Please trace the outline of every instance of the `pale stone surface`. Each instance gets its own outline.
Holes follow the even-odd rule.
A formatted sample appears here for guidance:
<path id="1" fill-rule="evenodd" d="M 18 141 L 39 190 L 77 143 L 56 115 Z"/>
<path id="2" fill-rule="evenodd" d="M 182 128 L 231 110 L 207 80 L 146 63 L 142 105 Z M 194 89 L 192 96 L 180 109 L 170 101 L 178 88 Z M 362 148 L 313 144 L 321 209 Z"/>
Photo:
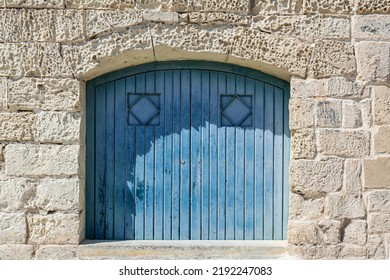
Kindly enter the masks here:
<path id="1" fill-rule="evenodd" d="M 344 218 L 352 219 L 359 218 L 364 218 L 366 213 L 364 205 L 363 200 L 359 195 L 355 194 L 332 193 L 327 195 L 328 202 L 327 213 L 330 217 L 335 219 Z"/>
<path id="2" fill-rule="evenodd" d="M 384 237 L 385 254 L 385 258 L 387 259 L 390 258 L 390 234 L 385 234 Z"/>
<path id="3" fill-rule="evenodd" d="M 343 182 L 343 160 L 339 158 L 330 158 L 322 161 L 308 160 L 293 160 L 291 163 L 290 172 L 290 183 L 293 191 L 299 193 L 324 193 L 337 191 L 341 189 Z"/>
<path id="4" fill-rule="evenodd" d="M 34 139 L 35 126 L 36 116 L 32 113 L 10 113 L 0 112 L 0 140 L 7 141 L 30 141 Z"/>
<path id="5" fill-rule="evenodd" d="M 361 42 L 356 44 L 357 67 L 358 79 L 364 80 L 371 81 L 390 82 L 390 43 L 382 42 Z"/>
<path id="6" fill-rule="evenodd" d="M 316 141 L 315 134 L 314 130 L 310 129 L 306 129 L 302 130 L 298 130 L 294 132 L 293 131 L 291 143 L 292 154 L 293 158 L 297 159 L 302 158 L 312 159 L 315 157 L 316 153 Z"/>
<path id="7" fill-rule="evenodd" d="M 379 190 L 375 191 L 367 192 L 366 196 L 367 206 L 367 210 L 370 212 L 381 212 L 390 213 L 390 190 Z"/>
<path id="8" fill-rule="evenodd" d="M 272 0 L 254 0 L 254 5 L 252 10 L 253 14 L 293 14 L 297 13 L 298 14 L 302 12 L 303 2 L 303 0 L 276 0 L 278 1 Z"/>
<path id="9" fill-rule="evenodd" d="M 343 242 L 358 245 L 363 246 L 366 244 L 367 238 L 367 224 L 365 220 L 351 220 L 349 224 L 345 227 L 344 231 L 344 235 Z"/>
<path id="10" fill-rule="evenodd" d="M 385 257 L 386 252 L 385 251 L 385 245 L 383 240 L 381 236 L 375 235 L 370 235 L 368 238 L 367 242 L 368 254 L 368 258 L 373 259 L 384 259 Z"/>
<path id="11" fill-rule="evenodd" d="M 345 128 L 358 128 L 362 126 L 363 125 L 362 120 L 362 116 L 360 107 L 359 103 L 358 103 L 354 101 L 343 101 L 342 108 L 343 113 L 342 122 L 342 127 Z"/>
<path id="12" fill-rule="evenodd" d="M 30 244 L 72 244 L 77 245 L 79 240 L 79 216 L 75 214 L 61 214 L 39 215 L 30 214 L 28 217 L 29 241 Z"/>
<path id="13" fill-rule="evenodd" d="M 293 77 L 291 80 L 290 84 L 291 88 L 291 99 L 302 100 L 299 98 L 305 99 L 309 97 L 314 97 L 318 96 L 319 90 L 319 85 L 320 81 L 319 80 L 311 79 L 304 80 Z M 314 101 L 313 99 L 311 103 L 315 102 Z M 322 82 L 321 85 L 322 87 Z"/>
<path id="14" fill-rule="evenodd" d="M 302 196 L 297 194 L 291 193 L 290 196 L 290 203 L 289 220 L 309 220 L 316 219 L 320 218 L 323 213 L 324 209 L 324 198 L 310 199 L 306 199 Z"/>
<path id="15" fill-rule="evenodd" d="M 42 143 L 76 143 L 80 141 L 80 133 L 81 115 L 78 113 L 52 112 L 41 111 L 37 116 L 37 134 L 36 139 Z"/>
<path id="16" fill-rule="evenodd" d="M 289 247 L 289 251 L 291 255 L 297 256 L 304 259 L 336 259 L 338 255 L 340 250 L 339 246 L 335 245 L 330 245 L 326 246 L 322 245 L 308 246 L 300 245 L 302 246 L 296 246 L 290 245 Z"/>
<path id="17" fill-rule="evenodd" d="M 390 39 L 390 28 L 389 30 L 390 22 L 390 15 L 365 15 L 363 16 L 355 16 L 353 19 L 352 33 L 354 38 L 364 40 L 362 39 L 370 40 L 375 39 L 386 40 Z"/>
<path id="18" fill-rule="evenodd" d="M 288 238 L 289 244 L 300 245 L 309 245 L 307 244 L 316 245 L 321 243 L 321 241 L 317 232 L 318 228 L 315 222 L 305 221 L 290 221 L 288 225 Z"/>
<path id="19" fill-rule="evenodd" d="M 374 145 L 375 153 L 390 153 L 390 140 L 389 142 L 390 136 L 390 126 L 382 126 L 380 127 L 379 127 L 377 132 L 374 135 Z"/>
<path id="20" fill-rule="evenodd" d="M 202 0 L 193 0 L 193 5 L 195 10 L 208 11 L 221 11 L 234 12 L 245 13 L 245 14 L 250 12 L 250 8 L 251 2 L 250 0 L 222 0 L 218 1 Z M 187 0 L 186 0 L 185 2 L 191 2 Z"/>
<path id="21" fill-rule="evenodd" d="M 98 0 L 100 1 L 92 0 L 64 0 L 64 2 L 67 8 L 76 8 L 80 9 L 83 8 L 104 9 L 114 9 L 119 7 L 120 3 L 121 0 Z"/>
<path id="22" fill-rule="evenodd" d="M 10 144 L 6 146 L 4 153 L 6 170 L 6 175 L 29 175 L 33 176 L 52 175 L 74 175 L 78 174 L 79 166 L 78 160 L 79 150 L 79 145 L 44 145 L 22 144 Z"/>
<path id="23" fill-rule="evenodd" d="M 3 151 L 3 145 L 0 145 L 0 162 L 4 160 Z"/>
<path id="24" fill-rule="evenodd" d="M 168 12 L 148 11 L 144 11 L 143 14 L 143 20 L 146 21 L 155 22 L 172 23 L 176 23 L 179 21 L 178 14 L 174 12 Z"/>
<path id="25" fill-rule="evenodd" d="M 386 213 L 372 213 L 368 215 L 368 229 L 369 233 L 389 233 L 390 231 L 390 214 Z"/>
<path id="26" fill-rule="evenodd" d="M 308 72 L 310 76 L 317 77 L 317 78 L 324 77 L 332 76 L 341 75 L 347 76 L 355 74 L 356 70 L 355 65 L 355 57 L 353 45 L 349 43 L 330 40 L 319 40 L 315 42 L 314 48 L 311 55 Z"/>
<path id="27" fill-rule="evenodd" d="M 327 101 L 320 101 L 316 103 L 316 125 L 317 127 L 328 128 L 336 128 L 341 127 L 342 123 L 342 102 L 339 100 L 329 100 Z"/>
<path id="28" fill-rule="evenodd" d="M 368 128 L 370 128 L 371 127 L 373 122 L 372 109 L 372 104 L 371 99 L 367 99 L 360 102 L 360 106 L 362 115 L 362 123 L 363 127 Z"/>
<path id="29" fill-rule="evenodd" d="M 179 15 L 179 21 L 187 21 L 191 23 L 212 24 L 227 24 L 227 23 L 231 24 L 248 26 L 251 21 L 251 17 L 247 16 L 238 15 L 233 13 L 220 13 L 222 12 L 211 13 L 193 12 L 191 13 Z"/>
<path id="30" fill-rule="evenodd" d="M 9 108 L 19 110 L 31 110 L 35 109 L 52 110 L 59 110 L 76 111 L 80 110 L 80 82 L 73 79 L 50 79 L 28 78 L 23 78 L 14 80 L 10 79 L 8 82 L 8 102 Z"/>
<path id="31" fill-rule="evenodd" d="M 5 109 L 7 106 L 7 79 L 2 77 L 0 77 L 0 109 Z"/>
<path id="32" fill-rule="evenodd" d="M 363 14 L 376 13 L 383 13 L 388 14 L 390 11 L 390 1 L 388 0 L 358 0 L 357 2 L 356 0 L 356 5 L 357 13 Z"/>
<path id="33" fill-rule="evenodd" d="M 375 124 L 390 124 L 390 88 L 385 86 L 377 86 L 372 88 L 372 91 L 374 95 L 374 112 L 373 110 L 374 120 Z"/>
<path id="34" fill-rule="evenodd" d="M 344 186 L 345 190 L 347 193 L 356 194 L 360 194 L 362 191 L 362 177 L 361 179 L 362 173 L 361 162 L 358 160 L 351 159 L 347 159 L 345 160 L 344 171 Z"/>
<path id="35" fill-rule="evenodd" d="M 13 7 L 18 8 L 22 7 L 37 8 L 63 8 L 63 0 L 6 0 L 5 3 L 6 3 L 6 7 Z"/>
<path id="36" fill-rule="evenodd" d="M 78 246 L 68 245 L 44 245 L 46 246 L 41 246 L 36 250 L 35 257 L 34 259 L 39 260 L 74 260 L 78 259 L 77 256 Z"/>
<path id="37" fill-rule="evenodd" d="M 319 91 L 318 96 L 327 97 L 343 98 L 360 99 L 365 98 L 369 96 L 369 92 L 367 84 L 363 82 L 359 81 L 351 81 L 344 77 L 333 77 L 328 79 L 324 80 L 323 87 L 319 87 Z"/>
<path id="38" fill-rule="evenodd" d="M 30 245 L 0 245 L 0 260 L 28 260 L 32 259 L 34 252 L 34 247 Z"/>
<path id="39" fill-rule="evenodd" d="M 325 0 L 314 0 L 316 1 L 305 0 L 304 3 L 304 12 L 307 13 L 315 13 L 336 14 L 346 14 L 350 13 L 352 9 L 352 5 L 354 0 L 331 0 L 333 1 Z"/>
<path id="40" fill-rule="evenodd" d="M 343 245 L 339 253 L 338 258 L 343 259 L 348 259 L 352 260 L 365 259 L 367 258 L 367 251 L 366 247 L 354 245 Z"/>
<path id="41" fill-rule="evenodd" d="M 87 23 L 86 28 L 88 37 L 95 36 L 100 34 L 117 29 L 124 29 L 130 26 L 138 24 L 143 21 L 142 15 L 143 15 L 141 11 L 130 11 L 115 10 L 111 11 L 99 10 L 86 10 Z"/>
<path id="42" fill-rule="evenodd" d="M 289 103 L 290 121 L 290 130 L 294 130 L 306 128 L 310 128 L 314 126 L 314 121 L 315 117 L 314 116 L 315 104 L 313 99 L 309 99 L 293 98 L 295 99 L 290 99 Z"/>
<path id="43" fill-rule="evenodd" d="M 317 224 L 319 229 L 318 233 L 320 238 L 324 244 L 336 245 L 336 244 L 340 243 L 341 231 L 341 222 L 337 220 L 320 220 Z"/>
<path id="44" fill-rule="evenodd" d="M 369 132 L 362 130 L 339 130 L 327 129 L 319 131 L 319 149 L 318 151 L 324 155 L 328 155 L 346 157 L 363 157 L 369 155 L 369 147 L 370 139 Z"/>
<path id="45" fill-rule="evenodd" d="M 0 212 L 0 244 L 5 244 L 26 243 L 27 233 L 26 215 L 22 213 L 8 213 Z"/>
<path id="46" fill-rule="evenodd" d="M 70 42 L 74 43 L 77 41 L 81 41 L 85 38 L 84 29 L 84 12 L 76 10 L 70 10 L 57 10 L 55 14 L 56 39 L 57 42 Z"/>
<path id="47" fill-rule="evenodd" d="M 370 159 L 364 160 L 364 166 L 363 164 L 364 174 L 365 189 L 380 188 L 390 187 L 390 157 L 384 157 L 386 158 Z M 380 174 L 380 176 L 377 175 Z"/>
<path id="48" fill-rule="evenodd" d="M 25 211 L 30 209 L 34 209 L 34 200 L 36 195 L 36 191 L 37 181 L 33 179 L 19 178 L 7 179 L 9 180 L 0 181 L 0 210 L 3 211 L 13 212 L 18 211 Z"/>

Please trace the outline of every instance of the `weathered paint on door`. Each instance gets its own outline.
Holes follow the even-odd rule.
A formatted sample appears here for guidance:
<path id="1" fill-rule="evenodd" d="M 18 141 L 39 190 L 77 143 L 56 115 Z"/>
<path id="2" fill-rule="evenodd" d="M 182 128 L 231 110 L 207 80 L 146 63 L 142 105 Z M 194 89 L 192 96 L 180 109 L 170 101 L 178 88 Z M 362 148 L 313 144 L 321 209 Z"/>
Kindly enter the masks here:
<path id="1" fill-rule="evenodd" d="M 94 79 L 87 84 L 87 153 L 86 236 L 90 239 L 187 240 L 236 240 L 285 239 L 288 207 L 288 171 L 290 140 L 288 124 L 288 83 L 250 69 L 225 64 L 188 62 L 154 63 L 123 70 Z"/>

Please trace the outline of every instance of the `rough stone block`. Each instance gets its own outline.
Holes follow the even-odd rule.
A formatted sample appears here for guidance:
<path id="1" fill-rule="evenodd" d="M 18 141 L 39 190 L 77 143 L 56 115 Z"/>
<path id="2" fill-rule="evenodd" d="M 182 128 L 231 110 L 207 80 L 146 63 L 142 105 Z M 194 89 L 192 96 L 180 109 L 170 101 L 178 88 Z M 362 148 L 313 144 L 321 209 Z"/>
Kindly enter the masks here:
<path id="1" fill-rule="evenodd" d="M 314 13 L 335 14 L 348 14 L 351 12 L 353 3 L 354 0 L 335 0 L 337 1 L 321 0 L 311 1 L 305 0 L 304 3 L 304 13 Z"/>
<path id="2" fill-rule="evenodd" d="M 81 41 L 85 39 L 84 28 L 84 12 L 76 10 L 71 10 L 65 9 L 67 10 L 56 10 L 55 16 L 56 36 L 56 42 L 69 42 L 73 43 L 77 41 Z"/>
<path id="3" fill-rule="evenodd" d="M 390 157 L 383 158 L 364 160 L 363 168 L 364 170 L 364 178 L 365 186 L 364 184 L 365 189 L 382 188 L 390 187 Z M 380 174 L 380 176 L 377 175 Z"/>
<path id="4" fill-rule="evenodd" d="M 8 213 L 0 212 L 0 244 L 11 244 L 24 243 L 26 242 L 27 234 L 26 216 L 22 213 Z"/>
<path id="5" fill-rule="evenodd" d="M 322 77 L 335 76 L 344 76 L 353 75 L 356 71 L 355 63 L 355 58 L 354 49 L 351 43 L 342 42 L 330 40 L 320 40 L 315 42 L 314 48 L 311 55 L 308 71 L 309 75 L 318 78 Z"/>
<path id="6" fill-rule="evenodd" d="M 315 103 L 313 99 L 306 99 L 296 98 L 294 99 L 290 99 L 289 103 L 290 119 L 290 129 L 293 130 L 308 128 L 314 127 L 314 117 Z"/>
<path id="7" fill-rule="evenodd" d="M 339 156 L 344 157 L 355 157 L 360 158 L 369 155 L 369 150 L 370 138 L 369 133 L 363 130 L 335 130 L 327 129 L 319 131 L 319 152 L 325 155 Z"/>
<path id="8" fill-rule="evenodd" d="M 322 245 L 308 246 L 304 246 L 300 245 L 300 246 L 289 245 L 288 249 L 290 254 L 294 256 L 296 256 L 302 259 L 307 259 L 311 260 L 316 259 L 336 259 L 340 250 L 339 246 L 333 245 Z"/>
<path id="9" fill-rule="evenodd" d="M 359 0 L 357 1 L 356 2 L 356 7 L 357 13 L 362 14 L 382 14 L 380 13 L 388 14 L 390 11 L 390 1 L 388 0 Z"/>
<path id="10" fill-rule="evenodd" d="M 243 13 L 248 14 L 250 11 L 251 1 L 249 0 L 222 0 L 218 1 L 202 0 L 193 0 L 194 10 L 207 11 L 231 12 Z"/>
<path id="11" fill-rule="evenodd" d="M 88 9 L 114 9 L 119 8 L 121 0 L 98 0 L 100 1 L 94 0 L 64 0 L 65 5 L 67 8 L 78 9 L 83 9 L 81 8 Z"/>
<path id="12" fill-rule="evenodd" d="M 8 85 L 8 103 L 10 109 L 21 110 L 32 110 L 36 109 L 51 110 L 55 110 L 80 111 L 80 82 L 72 79 L 50 79 L 28 78 L 22 78 L 15 80 L 9 80 Z"/>
<path id="13" fill-rule="evenodd" d="M 9 180 L 0 181 L 0 210 L 9 212 L 24 211 L 36 208 L 33 207 L 34 201 L 36 195 L 36 191 L 37 181 L 32 179 L 20 178 L 7 179 Z"/>
<path id="14" fill-rule="evenodd" d="M 372 213 L 368 215 L 368 229 L 369 233 L 375 233 L 373 234 L 380 233 L 389 233 L 390 231 L 390 214 L 386 213 Z"/>
<path id="15" fill-rule="evenodd" d="M 361 110 L 359 106 L 359 103 L 352 101 L 343 101 L 342 108 L 343 113 L 342 122 L 342 127 L 345 128 L 358 128 L 362 126 L 362 117 Z"/>
<path id="16" fill-rule="evenodd" d="M 24 7 L 33 8 L 63 8 L 63 0 L 6 0 L 6 7 L 21 8 L 26 8 Z"/>
<path id="17" fill-rule="evenodd" d="M 360 106 L 362 115 L 362 126 L 366 128 L 370 128 L 372 125 L 373 122 L 372 107 L 371 103 L 372 105 L 371 99 L 367 99 L 360 102 Z"/>
<path id="18" fill-rule="evenodd" d="M 78 158 L 79 154 L 79 145 L 44 145 L 22 144 L 10 144 L 6 146 L 4 153 L 6 170 L 6 175 L 24 175 L 31 176 L 54 175 L 77 175 L 79 168 Z"/>
<path id="19" fill-rule="evenodd" d="M 40 246 L 37 250 L 35 254 L 35 259 L 38 260 L 78 260 L 77 256 L 78 246 L 70 245 L 47 245 L 43 246 Z"/>
<path id="20" fill-rule="evenodd" d="M 307 194 L 314 193 L 325 193 L 337 191 L 341 189 L 343 182 L 343 160 L 339 158 L 330 158 L 322 161 L 308 160 L 294 160 L 291 162 L 290 173 L 290 181 L 291 187 L 294 192 Z"/>
<path id="21" fill-rule="evenodd" d="M 302 13 L 303 7 L 303 0 L 280 0 L 276 1 L 272 0 L 254 0 L 254 4 L 252 10 L 253 15 L 260 14 L 297 14 Z"/>
<path id="22" fill-rule="evenodd" d="M 354 39 L 367 40 L 377 39 L 380 40 L 386 40 L 390 39 L 390 28 L 389 30 L 390 22 L 390 15 L 366 15 L 362 16 L 355 16 L 353 19 L 352 32 Z"/>
<path id="23" fill-rule="evenodd" d="M 29 244 L 72 244 L 77 245 L 79 241 L 79 216 L 75 214 L 52 214 L 48 215 L 29 215 L 28 218 L 29 240 Z"/>
<path id="24" fill-rule="evenodd" d="M 390 234 L 385 234 L 384 237 L 385 254 L 385 258 L 388 259 L 390 256 Z"/>
<path id="25" fill-rule="evenodd" d="M 375 86 L 377 87 L 372 87 L 372 89 L 374 96 L 374 113 L 373 111 L 375 125 L 376 124 L 390 124 L 390 88 L 389 88 L 385 86 Z"/>
<path id="26" fill-rule="evenodd" d="M 319 228 L 318 232 L 319 236 L 322 241 L 322 243 L 330 245 L 335 245 L 340 243 L 341 233 L 341 222 L 336 220 L 322 220 L 317 223 L 318 228 Z"/>
<path id="27" fill-rule="evenodd" d="M 37 116 L 37 134 L 36 139 L 42 143 L 75 143 L 80 142 L 80 131 L 81 117 L 80 113 L 51 112 L 47 112 L 41 111 Z"/>
<path id="28" fill-rule="evenodd" d="M 116 29 L 124 29 L 130 26 L 138 24 L 143 21 L 143 15 L 141 11 L 137 11 L 107 10 L 86 10 L 87 23 L 86 27 L 87 37 L 91 37 Z"/>
<path id="29" fill-rule="evenodd" d="M 316 153 L 316 141 L 315 134 L 314 130 L 310 129 L 305 129 L 303 130 L 298 130 L 294 132 L 293 132 L 291 145 L 292 149 L 292 157 L 296 159 L 303 158 L 309 159 L 313 159 L 315 157 Z"/>
<path id="30" fill-rule="evenodd" d="M 3 145 L 0 145 L 0 162 L 4 160 L 3 151 Z"/>
<path id="31" fill-rule="evenodd" d="M 348 259 L 352 260 L 365 259 L 367 258 L 367 251 L 366 247 L 353 245 L 343 245 L 339 253 L 338 258 L 343 259 Z"/>
<path id="32" fill-rule="evenodd" d="M 310 244 L 312 245 L 316 245 L 321 243 L 321 241 L 317 233 L 318 228 L 315 222 L 303 221 L 305 222 L 299 221 L 301 222 L 295 221 L 290 221 L 288 224 L 288 240 L 289 244 L 300 245 L 306 245 Z"/>
<path id="33" fill-rule="evenodd" d="M 317 219 L 323 215 L 324 207 L 324 198 L 305 199 L 303 196 L 297 194 L 291 193 L 290 198 L 290 203 L 289 220 L 308 220 Z"/>
<path id="34" fill-rule="evenodd" d="M 331 218 L 340 219 L 344 218 L 345 219 L 349 219 L 364 218 L 366 213 L 366 212 L 362 198 L 358 195 L 352 194 L 332 193 L 328 195 L 328 214 Z"/>
<path id="35" fill-rule="evenodd" d="M 345 98 L 346 97 L 353 99 L 361 99 L 365 98 L 369 96 L 369 92 L 368 87 L 365 82 L 358 81 L 354 82 L 347 79 L 343 77 L 333 77 L 328 79 L 324 80 L 323 86 L 319 88 L 318 96 L 325 97 Z"/>
<path id="36" fill-rule="evenodd" d="M 0 260 L 31 260 L 33 256 L 34 252 L 34 247 L 30 245 L 0 245 Z"/>
<path id="37" fill-rule="evenodd" d="M 345 190 L 347 193 L 356 194 L 360 194 L 362 191 L 362 177 L 361 179 L 362 173 L 361 163 L 359 160 L 347 159 L 345 160 L 344 173 L 344 186 Z"/>
<path id="38" fill-rule="evenodd" d="M 378 191 L 374 191 L 366 193 L 367 206 L 367 210 L 370 212 L 381 212 L 390 213 L 390 190 L 376 190 Z"/>
<path id="39" fill-rule="evenodd" d="M 356 44 L 357 67 L 358 77 L 356 78 L 368 81 L 390 82 L 390 43 L 382 42 L 361 42 Z"/>
<path id="40" fill-rule="evenodd" d="M 2 77 L 0 77 L 0 109 L 6 109 L 7 107 L 7 79 Z"/>
<path id="41" fill-rule="evenodd" d="M 336 127 L 341 127 L 342 123 L 342 102 L 339 100 L 329 100 L 327 101 L 320 101 L 316 103 L 316 126 L 319 127 L 332 128 Z"/>
<path id="42" fill-rule="evenodd" d="M 386 254 L 385 250 L 385 246 L 384 241 L 382 237 L 377 235 L 370 235 L 368 238 L 367 242 L 368 256 L 369 259 L 384 259 Z"/>
<path id="43" fill-rule="evenodd" d="M 0 113 L 0 140 L 7 141 L 29 141 L 34 140 L 35 126 L 36 116 L 32 113 L 8 113 L 2 112 L 4 113 Z"/>
<path id="44" fill-rule="evenodd" d="M 374 145 L 375 153 L 390 153 L 390 140 L 389 142 L 390 136 L 390 126 L 380 126 L 377 131 L 374 135 Z"/>
<path id="45" fill-rule="evenodd" d="M 291 87 L 291 99 L 294 100 L 294 99 L 299 100 L 305 99 L 309 97 L 313 97 L 318 96 L 319 89 L 319 85 L 320 81 L 319 80 L 311 79 L 305 80 L 292 77 L 291 82 L 290 81 Z"/>
<path id="46" fill-rule="evenodd" d="M 167 11 L 177 11 L 179 12 L 190 11 L 194 10 L 193 1 L 189 0 L 136 0 L 135 3 L 137 8 L 142 9 L 156 10 Z M 125 0 L 130 2 L 130 5 L 133 0 Z"/>
<path id="47" fill-rule="evenodd" d="M 343 242 L 358 245 L 363 246 L 366 244 L 367 238 L 367 225 L 366 221 L 362 220 L 351 220 L 351 222 L 345 227 L 344 231 L 344 235 Z"/>
<path id="48" fill-rule="evenodd" d="M 179 14 L 179 21 L 187 21 L 191 23 L 202 24 L 232 24 L 236 25 L 249 26 L 251 22 L 251 17 L 247 16 L 238 15 L 233 13 L 228 13 L 216 12 L 212 13 L 198 12 L 194 12 L 186 14 Z M 187 15 L 187 17 L 184 16 Z"/>

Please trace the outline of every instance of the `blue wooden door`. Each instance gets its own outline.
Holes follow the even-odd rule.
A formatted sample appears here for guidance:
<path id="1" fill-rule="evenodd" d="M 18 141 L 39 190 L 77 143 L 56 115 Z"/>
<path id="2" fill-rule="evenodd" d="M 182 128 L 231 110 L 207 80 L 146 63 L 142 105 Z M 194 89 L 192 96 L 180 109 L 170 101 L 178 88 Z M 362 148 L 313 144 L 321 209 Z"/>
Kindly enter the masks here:
<path id="1" fill-rule="evenodd" d="M 225 64 L 189 62 L 154 63 L 126 69 L 94 79 L 87 84 L 87 138 L 86 235 L 90 239 L 183 240 L 239 240 L 286 239 L 288 200 L 288 172 L 290 141 L 288 122 L 288 83 L 250 69 Z"/>

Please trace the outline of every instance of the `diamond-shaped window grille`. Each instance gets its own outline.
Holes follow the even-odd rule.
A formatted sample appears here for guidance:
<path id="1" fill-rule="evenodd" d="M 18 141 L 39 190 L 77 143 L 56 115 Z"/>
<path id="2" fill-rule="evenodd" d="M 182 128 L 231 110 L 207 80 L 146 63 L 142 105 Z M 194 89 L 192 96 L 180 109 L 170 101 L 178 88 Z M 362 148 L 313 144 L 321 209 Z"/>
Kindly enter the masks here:
<path id="1" fill-rule="evenodd" d="M 221 95 L 221 126 L 246 127 L 251 127 L 253 122 L 252 109 L 252 95 Z"/>
<path id="2" fill-rule="evenodd" d="M 136 126 L 158 126 L 160 122 L 160 94 L 148 94 L 144 93 L 140 94 L 128 93 L 128 124 Z"/>

